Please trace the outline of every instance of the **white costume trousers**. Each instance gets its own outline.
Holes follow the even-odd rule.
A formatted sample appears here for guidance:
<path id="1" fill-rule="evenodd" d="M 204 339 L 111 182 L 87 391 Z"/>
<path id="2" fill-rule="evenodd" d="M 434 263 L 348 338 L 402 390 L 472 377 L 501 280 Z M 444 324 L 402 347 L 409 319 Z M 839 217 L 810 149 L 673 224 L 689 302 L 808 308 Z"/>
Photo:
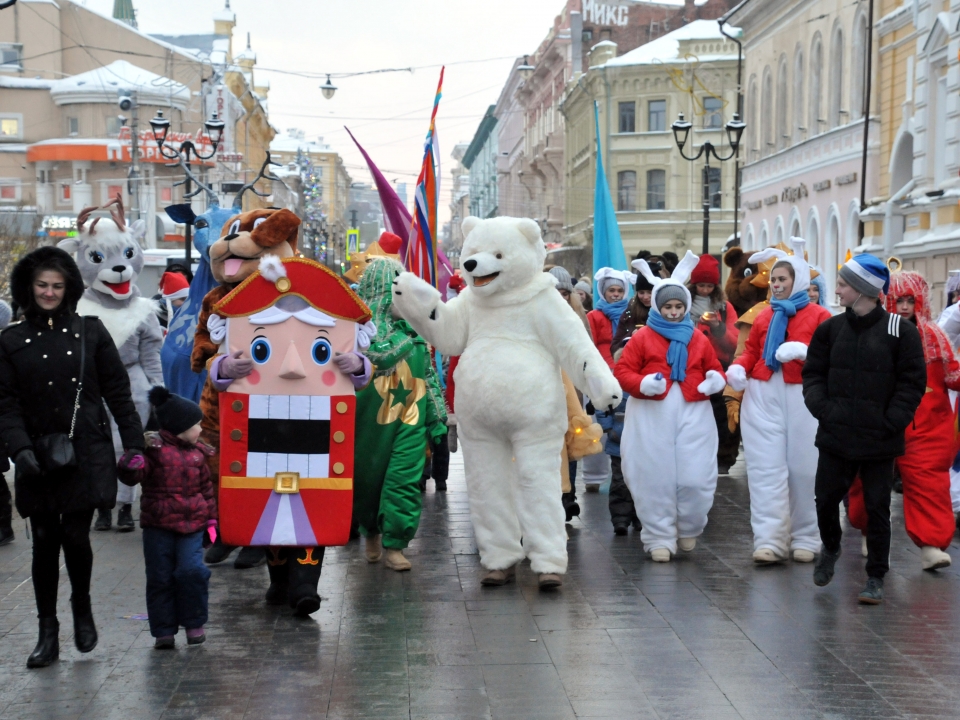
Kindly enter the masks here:
<path id="1" fill-rule="evenodd" d="M 667 548 L 672 554 L 677 552 L 677 538 L 694 538 L 701 535 L 706 525 L 715 494 L 718 473 L 717 464 L 718 436 L 711 404 L 707 401 L 685 402 L 679 384 L 675 383 L 662 401 L 644 400 L 630 397 L 627 402 L 621 448 L 622 468 L 625 481 L 634 499 L 638 516 L 642 524 L 641 538 L 646 552 L 659 548 Z"/>
<path id="2" fill-rule="evenodd" d="M 801 384 L 785 384 L 782 372 L 776 372 L 769 381 L 750 379 L 742 402 L 740 421 L 747 468 L 751 510 L 751 522 L 755 540 L 754 551 L 767 547 L 785 559 L 791 550 L 803 549 L 818 552 L 821 544 L 815 504 L 815 481 L 819 455 L 815 443 L 818 424 L 804 404 Z"/>
<path id="3" fill-rule="evenodd" d="M 506 569 L 528 557 L 535 573 L 565 573 L 567 566 L 567 541 L 564 510 L 561 501 L 561 454 L 564 438 L 562 434 L 551 437 L 531 437 L 519 432 L 512 437 L 501 437 L 471 425 L 468 416 L 458 416 L 458 434 L 462 447 L 471 518 L 482 566 L 488 570 Z"/>

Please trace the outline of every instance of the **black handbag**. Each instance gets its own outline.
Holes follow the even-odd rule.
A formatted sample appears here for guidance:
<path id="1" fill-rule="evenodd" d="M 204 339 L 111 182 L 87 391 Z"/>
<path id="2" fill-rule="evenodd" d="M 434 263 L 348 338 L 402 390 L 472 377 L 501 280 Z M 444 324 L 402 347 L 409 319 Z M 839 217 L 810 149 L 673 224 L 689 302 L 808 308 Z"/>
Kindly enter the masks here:
<path id="1" fill-rule="evenodd" d="M 73 438 L 83 385 L 85 365 L 85 323 L 80 317 L 80 367 L 79 384 L 75 399 L 69 434 L 63 433 L 52 433 L 38 438 L 34 443 L 37 459 L 43 471 L 48 472 L 64 469 L 76 468 L 78 464 L 73 443 Z"/>

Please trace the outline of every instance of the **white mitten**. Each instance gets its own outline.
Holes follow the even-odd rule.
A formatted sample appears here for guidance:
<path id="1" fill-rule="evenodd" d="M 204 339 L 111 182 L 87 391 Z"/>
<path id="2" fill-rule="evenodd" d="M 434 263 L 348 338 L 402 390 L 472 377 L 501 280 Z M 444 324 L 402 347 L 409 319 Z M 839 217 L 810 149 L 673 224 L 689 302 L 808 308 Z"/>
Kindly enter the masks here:
<path id="1" fill-rule="evenodd" d="M 640 393 L 646 396 L 653 397 L 664 394 L 667 389 L 667 381 L 661 373 L 647 374 L 642 380 L 640 386 Z"/>
<path id="2" fill-rule="evenodd" d="M 712 395 L 721 391 L 726 385 L 726 381 L 722 374 L 714 370 L 709 370 L 706 374 L 704 381 L 699 384 L 697 390 L 704 395 Z"/>
<path id="3" fill-rule="evenodd" d="M 609 411 L 614 409 L 620 404 L 622 397 L 622 391 L 618 382 L 608 370 L 602 375 L 591 375 L 586 378 L 588 396 L 596 409 L 603 411 Z"/>
<path id="4" fill-rule="evenodd" d="M 438 290 L 412 273 L 403 271 L 393 282 L 393 303 L 397 308 L 404 319 L 415 322 L 423 322 L 435 318 L 431 316 L 443 299 Z"/>
<path id="5" fill-rule="evenodd" d="M 735 364 L 731 364 L 726 372 L 726 376 L 727 382 L 734 391 L 741 392 L 747 388 L 747 378 L 746 371 L 741 365 Z"/>
<path id="6" fill-rule="evenodd" d="M 211 341 L 219 345 L 225 338 L 227 323 L 226 319 L 212 313 L 208 318 L 207 327 Z"/>
<path id="7" fill-rule="evenodd" d="M 799 360 L 803 362 L 806 358 L 808 347 L 806 344 L 795 341 L 789 341 L 781 344 L 777 349 L 775 355 L 776 359 L 781 363 L 786 363 Z"/>

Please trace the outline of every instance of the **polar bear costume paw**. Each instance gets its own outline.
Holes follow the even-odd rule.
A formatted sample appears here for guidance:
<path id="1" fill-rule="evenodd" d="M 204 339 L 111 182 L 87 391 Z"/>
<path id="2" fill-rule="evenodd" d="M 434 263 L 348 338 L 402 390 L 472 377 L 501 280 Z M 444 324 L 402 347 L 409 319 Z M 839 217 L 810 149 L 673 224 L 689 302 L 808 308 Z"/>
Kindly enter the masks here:
<path id="1" fill-rule="evenodd" d="M 433 319 L 437 307 L 442 300 L 441 292 L 411 272 L 403 272 L 397 276 L 393 283 L 393 303 L 404 318 L 410 321 Z"/>
<path id="2" fill-rule="evenodd" d="M 611 374 L 608 372 L 602 375 L 587 375 L 588 395 L 595 408 L 608 412 L 614 410 L 620 403 L 622 399 L 622 391 L 619 384 Z"/>

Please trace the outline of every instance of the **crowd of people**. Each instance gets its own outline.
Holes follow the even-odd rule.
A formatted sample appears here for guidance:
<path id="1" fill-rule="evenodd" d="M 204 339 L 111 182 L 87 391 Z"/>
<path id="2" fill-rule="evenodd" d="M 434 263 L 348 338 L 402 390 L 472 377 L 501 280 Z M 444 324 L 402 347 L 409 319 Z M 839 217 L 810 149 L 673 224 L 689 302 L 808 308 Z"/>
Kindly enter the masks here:
<path id="1" fill-rule="evenodd" d="M 859 602 L 880 604 L 889 563 L 891 490 L 901 481 L 906 531 L 920 549 L 923 570 L 947 567 L 960 496 L 950 477 L 958 456 L 956 392 L 960 391 L 960 305 L 951 301 L 937 323 L 932 318 L 929 284 L 915 272 L 895 272 L 873 256 L 857 255 L 840 267 L 835 289 L 806 261 L 803 240 L 745 255 L 726 287 L 746 282 L 759 289 L 750 307 L 735 307 L 721 283 L 720 262 L 713 256 L 638 253 L 628 269 L 598 268 L 593 277 L 576 279 L 560 266 L 543 266 L 545 251 L 535 224 L 467 220 L 463 268 L 443 295 L 407 273 L 394 253 L 373 259 L 352 287 L 323 266 L 295 256 L 296 217 L 265 209 L 229 219 L 201 270 L 214 284 L 201 306 L 186 301 L 195 281 L 188 268 L 172 268 L 162 279 L 153 316 L 126 327 L 88 311 L 93 293 L 127 302 L 138 297 L 129 273 L 110 283 L 96 267 L 87 274 L 67 249 L 42 247 L 19 259 L 10 281 L 15 314 L 1 302 L 0 387 L 0 438 L 15 466 L 15 507 L 31 526 L 39 640 L 27 666 L 44 667 L 59 659 L 57 600 L 61 549 L 70 581 L 75 644 L 82 653 L 93 650 L 98 640 L 90 597 L 91 527 L 108 531 L 119 496 L 118 531 L 133 531 L 132 509 L 139 486 L 148 618 L 156 649 L 172 649 L 182 627 L 190 646 L 205 642 L 210 570 L 241 546 L 237 569 L 267 564 L 271 581 L 264 600 L 306 617 L 321 606 L 317 589 L 325 548 L 363 535 L 365 559 L 402 573 L 414 567 L 404 551 L 417 533 L 428 477 L 445 492 L 449 457 L 463 443 L 473 522 L 487 586 L 506 585 L 526 556 L 544 590 L 562 586 L 566 560 L 564 523 L 578 516 L 577 481 L 590 493 L 609 481 L 609 513 L 615 536 L 637 532 L 651 561 L 661 563 L 694 550 L 708 522 L 719 479 L 745 454 L 755 564 L 811 563 L 816 586 L 830 583 L 841 548 L 841 506 L 862 535 L 867 577 Z M 551 416 L 531 435 L 529 418 L 489 411 L 491 343 L 521 344 L 535 336 L 541 343 L 531 381 Z M 195 393 L 159 381 L 160 351 L 155 335 L 194 312 L 193 370 L 204 378 Z M 80 222 L 81 242 L 101 245 L 134 260 L 121 210 L 97 237 Z M 306 489 L 353 492 L 345 510 L 318 523 L 316 506 L 293 497 Z M 14 540 L 9 490 L 0 485 L 0 545 Z M 547 330 L 521 325 L 505 297 L 512 303 L 535 304 Z M 238 505 L 236 490 L 265 490 L 263 514 Z M 245 241 L 263 257 L 242 269 L 237 244 Z M 528 240 L 518 251 L 502 241 L 511 231 Z M 498 296 L 483 290 L 502 276 L 510 285 Z M 834 290 L 843 312 L 832 314 L 826 300 Z"/>

